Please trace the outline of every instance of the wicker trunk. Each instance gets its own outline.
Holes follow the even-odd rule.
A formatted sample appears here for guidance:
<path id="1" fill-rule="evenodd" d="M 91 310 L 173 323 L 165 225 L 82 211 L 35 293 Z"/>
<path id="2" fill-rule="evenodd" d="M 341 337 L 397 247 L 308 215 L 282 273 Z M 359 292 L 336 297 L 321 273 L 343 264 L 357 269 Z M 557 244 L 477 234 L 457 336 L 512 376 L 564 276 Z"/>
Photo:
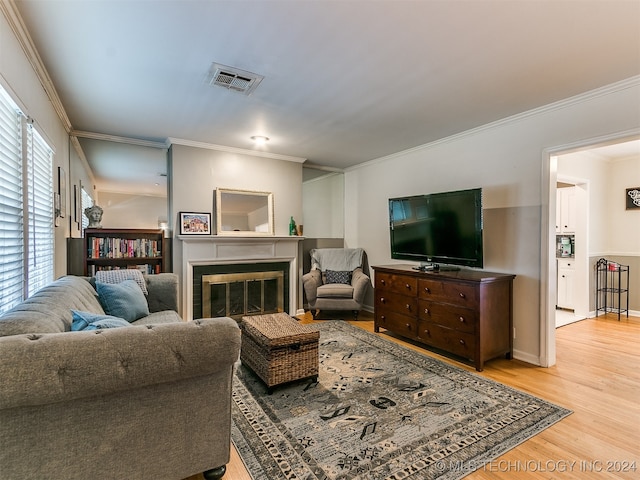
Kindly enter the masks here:
<path id="1" fill-rule="evenodd" d="M 241 322 L 242 334 L 241 359 L 243 364 L 250 368 L 264 381 L 271 393 L 273 387 L 289 382 L 306 378 L 317 377 L 319 360 L 318 351 L 319 332 L 310 325 L 303 325 L 285 313 L 261 315 L 243 317 Z"/>

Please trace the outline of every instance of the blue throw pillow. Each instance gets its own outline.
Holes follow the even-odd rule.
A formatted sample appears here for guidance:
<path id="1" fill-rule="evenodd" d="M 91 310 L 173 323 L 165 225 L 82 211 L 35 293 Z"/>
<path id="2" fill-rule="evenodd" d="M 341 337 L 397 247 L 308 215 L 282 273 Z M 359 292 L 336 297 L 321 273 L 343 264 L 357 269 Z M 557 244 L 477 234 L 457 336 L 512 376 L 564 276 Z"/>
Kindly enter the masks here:
<path id="1" fill-rule="evenodd" d="M 115 317 L 109 315 L 97 314 L 86 312 L 72 310 L 72 320 L 71 331 L 93 330 L 110 328 L 125 327 L 132 325 L 124 319 Z"/>
<path id="2" fill-rule="evenodd" d="M 149 315 L 148 304 L 146 298 L 139 285 L 133 280 L 126 280 L 117 284 L 111 284 L 96 282 L 96 288 L 99 300 L 105 312 L 109 315 L 124 319 L 130 322 Z"/>
<path id="3" fill-rule="evenodd" d="M 351 284 L 351 278 L 352 272 L 348 271 L 339 271 L 325 270 L 325 279 L 327 284 L 335 283 L 346 284 Z"/>

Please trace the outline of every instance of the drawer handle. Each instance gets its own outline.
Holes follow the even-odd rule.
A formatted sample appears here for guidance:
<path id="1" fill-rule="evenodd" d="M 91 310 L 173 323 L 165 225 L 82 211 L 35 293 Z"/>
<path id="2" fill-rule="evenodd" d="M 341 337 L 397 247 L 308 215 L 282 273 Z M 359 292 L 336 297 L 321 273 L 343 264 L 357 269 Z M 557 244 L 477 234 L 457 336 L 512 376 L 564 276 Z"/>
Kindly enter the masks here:
<path id="1" fill-rule="evenodd" d="M 465 298 L 465 294 L 461 292 L 460 291 L 459 295 L 461 298 Z"/>
<path id="2" fill-rule="evenodd" d="M 381 279 L 380 281 L 382 285 L 386 285 L 386 283 L 384 279 Z"/>
<path id="3" fill-rule="evenodd" d="M 411 286 L 409 284 L 405 284 L 405 288 L 407 289 L 411 289 Z"/>
<path id="4" fill-rule="evenodd" d="M 461 323 L 464 323 L 465 321 L 464 317 L 462 316 L 460 316 L 459 319 Z"/>
<path id="5" fill-rule="evenodd" d="M 386 320 L 386 316 L 385 315 L 381 315 L 381 317 L 380 317 L 382 321 L 385 321 Z"/>
<path id="6" fill-rule="evenodd" d="M 425 314 L 429 315 L 430 313 L 429 309 L 427 308 L 425 308 L 424 311 Z"/>
<path id="7" fill-rule="evenodd" d="M 465 343 L 466 342 L 462 339 L 459 340 L 459 341 L 461 345 L 464 345 Z"/>
<path id="8" fill-rule="evenodd" d="M 425 329 L 424 331 L 426 335 L 430 335 L 430 331 L 429 329 Z"/>
<path id="9" fill-rule="evenodd" d="M 381 303 L 385 303 L 386 301 L 384 297 L 381 297 L 380 300 Z"/>
<path id="10" fill-rule="evenodd" d="M 406 304 L 406 309 L 410 311 L 411 311 L 411 306 L 410 304 Z"/>
<path id="11" fill-rule="evenodd" d="M 409 330 L 411 330 L 411 325 L 410 324 L 406 324 L 406 328 Z"/>
<path id="12" fill-rule="evenodd" d="M 428 287 L 424 287 L 424 291 L 427 293 L 431 293 L 430 289 Z"/>

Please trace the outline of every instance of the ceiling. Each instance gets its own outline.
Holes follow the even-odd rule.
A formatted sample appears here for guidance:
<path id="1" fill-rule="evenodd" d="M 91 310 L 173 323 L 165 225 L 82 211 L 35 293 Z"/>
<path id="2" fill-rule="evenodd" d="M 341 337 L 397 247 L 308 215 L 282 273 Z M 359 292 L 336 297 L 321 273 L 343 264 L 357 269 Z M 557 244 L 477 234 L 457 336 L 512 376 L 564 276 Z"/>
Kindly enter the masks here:
<path id="1" fill-rule="evenodd" d="M 171 138 L 252 150 L 251 135 L 265 135 L 271 139 L 261 151 L 306 159 L 306 164 L 341 169 L 411 148 L 640 74 L 640 1 L 500 0 L 273 1 L 25 0 L 14 1 L 75 131 L 164 143 Z M 206 77 L 213 62 L 265 76 L 251 96 L 207 84 Z M 94 151 L 87 157 L 100 183 L 122 168 Z M 159 167 L 146 165 L 157 177 Z"/>

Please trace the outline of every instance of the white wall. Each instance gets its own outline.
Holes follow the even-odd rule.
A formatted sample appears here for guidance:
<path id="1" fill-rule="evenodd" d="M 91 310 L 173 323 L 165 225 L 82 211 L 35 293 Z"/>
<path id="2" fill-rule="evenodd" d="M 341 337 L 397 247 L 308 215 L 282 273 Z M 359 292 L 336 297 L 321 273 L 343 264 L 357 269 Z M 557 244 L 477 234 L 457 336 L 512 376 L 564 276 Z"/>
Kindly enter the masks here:
<path id="1" fill-rule="evenodd" d="M 158 229 L 160 221 L 167 222 L 167 198 L 146 195 L 136 195 L 107 192 L 101 192 L 99 205 L 104 209 L 101 225 L 105 228 L 112 228 L 151 229 Z"/>
<path id="2" fill-rule="evenodd" d="M 310 238 L 342 238 L 344 234 L 344 175 L 340 173 L 330 173 L 304 182 L 302 187 L 303 197 L 303 216 L 302 221 L 304 228 L 304 236 Z"/>
<path id="3" fill-rule="evenodd" d="M 626 210 L 625 204 L 626 198 L 626 189 L 640 187 L 640 158 L 614 162 L 611 166 L 610 184 L 608 189 L 609 207 L 610 214 L 608 227 L 611 231 L 609 249 L 612 254 L 621 255 L 631 255 L 640 256 L 640 209 L 632 210 Z"/>
<path id="4" fill-rule="evenodd" d="M 640 78 L 630 81 L 474 130 L 418 148 L 380 159 L 349 169 L 345 174 L 345 241 L 347 245 L 363 247 L 367 252 L 370 265 L 391 263 L 389 247 L 387 201 L 390 197 L 478 187 L 483 187 L 485 199 L 485 270 L 517 274 L 514 284 L 514 323 L 517 333 L 514 343 L 514 356 L 535 363 L 540 363 L 541 322 L 546 320 L 540 310 L 542 286 L 546 279 L 541 278 L 542 256 L 541 232 L 545 227 L 542 222 L 549 208 L 548 197 L 544 194 L 543 163 L 547 161 L 548 149 L 610 134 L 640 128 Z M 371 307 L 371 296 L 367 303 Z"/>
<path id="5" fill-rule="evenodd" d="M 178 212 L 208 212 L 212 214 L 212 222 L 214 222 L 213 202 L 215 189 L 220 188 L 237 189 L 269 192 L 273 193 L 275 236 L 289 236 L 289 222 L 291 215 L 296 219 L 302 218 L 302 164 L 300 163 L 175 144 L 171 147 L 170 154 L 169 171 L 170 185 L 169 190 L 170 216 L 169 220 L 174 229 L 174 236 L 180 232 L 175 228 Z M 177 239 L 174 243 L 173 271 L 177 273 L 182 272 L 181 244 Z"/>
<path id="6" fill-rule="evenodd" d="M 66 239 L 69 236 L 73 203 L 73 185 L 69 180 L 70 164 L 68 136 L 64 127 L 51 103 L 36 74 L 20 45 L 4 15 L 0 15 L 0 83 L 9 93 L 15 102 L 21 107 L 25 114 L 33 118 L 35 127 L 54 151 L 52 178 L 57 179 L 58 167 L 63 167 L 65 172 L 67 185 L 66 196 L 67 211 L 59 226 L 55 228 L 55 278 L 66 274 L 67 264 Z M 54 181 L 54 191 L 57 191 L 57 181 Z"/>

